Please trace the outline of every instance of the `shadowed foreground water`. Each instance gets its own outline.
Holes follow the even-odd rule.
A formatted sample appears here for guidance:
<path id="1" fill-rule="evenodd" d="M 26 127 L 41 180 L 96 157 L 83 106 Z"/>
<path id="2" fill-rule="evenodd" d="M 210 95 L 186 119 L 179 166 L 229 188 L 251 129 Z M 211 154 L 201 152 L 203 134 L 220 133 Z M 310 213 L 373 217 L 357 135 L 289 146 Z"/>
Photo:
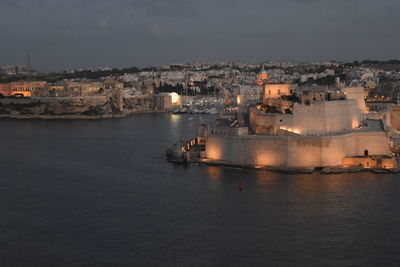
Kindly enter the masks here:
<path id="1" fill-rule="evenodd" d="M 184 167 L 170 164 L 165 161 L 165 149 L 172 142 L 194 136 L 196 126 L 212 119 L 208 116 L 152 114 L 135 116 L 126 119 L 83 121 L 32 121 L 0 120 L 0 266 L 55 266 L 200 265 L 264 265 L 287 266 L 317 265 L 332 266 L 395 266 L 400 264 L 400 176 L 391 174 L 379 175 L 367 173 L 334 175 L 291 175 L 226 168 L 199 166 Z M 238 187 L 242 180 L 246 187 L 241 194 Z"/>

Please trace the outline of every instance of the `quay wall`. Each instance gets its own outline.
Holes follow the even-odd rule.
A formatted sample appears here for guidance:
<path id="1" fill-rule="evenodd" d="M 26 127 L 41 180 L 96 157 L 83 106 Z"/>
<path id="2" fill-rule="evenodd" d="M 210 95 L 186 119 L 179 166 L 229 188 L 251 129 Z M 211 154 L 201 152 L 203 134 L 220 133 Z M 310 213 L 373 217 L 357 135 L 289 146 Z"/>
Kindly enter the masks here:
<path id="1" fill-rule="evenodd" d="M 316 136 L 309 137 L 303 136 L 238 136 L 234 137 L 220 136 L 208 136 L 206 142 L 206 150 L 205 155 L 208 160 L 222 161 L 237 165 L 246 166 L 263 166 L 304 168 L 309 167 L 325 167 L 340 166 L 345 157 L 360 156 L 367 150 L 369 155 L 389 155 L 390 153 L 388 138 L 385 132 L 355 132 L 338 135 Z"/>

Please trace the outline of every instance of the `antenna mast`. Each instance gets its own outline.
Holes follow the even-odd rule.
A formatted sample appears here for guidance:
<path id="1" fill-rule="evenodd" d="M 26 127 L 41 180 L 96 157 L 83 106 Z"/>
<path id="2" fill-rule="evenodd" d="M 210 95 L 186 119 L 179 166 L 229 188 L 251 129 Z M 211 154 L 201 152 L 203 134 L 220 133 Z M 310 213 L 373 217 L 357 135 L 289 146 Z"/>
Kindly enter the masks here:
<path id="1" fill-rule="evenodd" d="M 27 53 L 27 60 L 26 64 L 27 62 L 28 76 L 28 80 L 32 79 L 31 78 L 31 68 L 32 70 L 31 59 L 30 51 L 28 48 Z"/>

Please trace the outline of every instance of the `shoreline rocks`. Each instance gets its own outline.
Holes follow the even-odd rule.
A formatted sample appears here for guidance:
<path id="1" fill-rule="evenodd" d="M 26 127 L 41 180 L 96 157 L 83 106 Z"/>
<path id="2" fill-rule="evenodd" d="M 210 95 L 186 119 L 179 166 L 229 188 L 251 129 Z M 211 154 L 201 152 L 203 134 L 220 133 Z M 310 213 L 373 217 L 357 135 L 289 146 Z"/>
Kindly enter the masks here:
<path id="1" fill-rule="evenodd" d="M 0 118 L 21 119 L 83 119 L 101 119 L 122 118 L 127 117 L 133 114 L 168 112 L 165 110 L 153 110 L 152 98 L 148 96 L 121 96 L 121 102 L 116 108 L 116 100 L 108 96 L 92 96 L 90 97 L 75 97 L 31 98 L 12 99 L 8 98 L 0 99 Z"/>

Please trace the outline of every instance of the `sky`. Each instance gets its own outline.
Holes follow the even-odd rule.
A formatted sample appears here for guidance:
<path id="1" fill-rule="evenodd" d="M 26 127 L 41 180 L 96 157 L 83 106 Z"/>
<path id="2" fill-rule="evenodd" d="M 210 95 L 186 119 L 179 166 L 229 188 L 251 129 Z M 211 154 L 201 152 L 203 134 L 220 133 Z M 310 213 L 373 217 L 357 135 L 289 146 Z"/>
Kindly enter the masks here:
<path id="1" fill-rule="evenodd" d="M 400 0 L 394 0 L 0 0 L 0 65 L 26 64 L 27 50 L 30 51 L 33 67 L 42 71 L 49 71 L 95 67 L 104 67 L 155 66 L 167 64 L 194 62 L 288 60 L 300 61 L 329 60 L 400 59 Z"/>

